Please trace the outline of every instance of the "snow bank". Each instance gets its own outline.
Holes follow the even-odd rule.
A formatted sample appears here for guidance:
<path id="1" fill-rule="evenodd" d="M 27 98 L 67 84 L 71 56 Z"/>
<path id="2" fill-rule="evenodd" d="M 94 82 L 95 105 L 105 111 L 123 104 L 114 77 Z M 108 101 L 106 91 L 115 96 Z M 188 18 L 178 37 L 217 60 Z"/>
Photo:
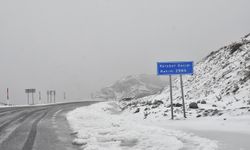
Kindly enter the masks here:
<path id="1" fill-rule="evenodd" d="M 177 150 L 181 149 L 200 150 L 212 150 L 217 148 L 216 142 L 190 134 L 175 130 L 165 128 L 151 124 L 145 124 L 141 117 L 137 117 L 132 114 L 128 112 L 121 112 L 119 106 L 114 102 L 101 102 L 103 103 L 94 104 L 90 106 L 75 109 L 67 114 L 67 118 L 69 122 L 71 127 L 75 131 L 76 137 L 73 142 L 75 145 L 80 145 L 82 149 L 87 150 L 132 150 L 130 149 L 137 150 Z"/>

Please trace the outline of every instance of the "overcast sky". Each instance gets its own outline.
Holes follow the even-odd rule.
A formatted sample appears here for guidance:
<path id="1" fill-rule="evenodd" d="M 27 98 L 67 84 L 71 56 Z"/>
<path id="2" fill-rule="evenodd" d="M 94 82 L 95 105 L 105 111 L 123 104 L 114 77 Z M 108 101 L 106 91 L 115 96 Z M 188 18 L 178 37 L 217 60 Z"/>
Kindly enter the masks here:
<path id="1" fill-rule="evenodd" d="M 58 99 L 62 99 L 63 91 L 67 92 L 68 99 L 72 99 L 87 98 L 91 92 L 109 85 L 118 79 L 127 75 L 144 73 L 151 74 L 156 74 L 156 61 L 191 60 L 196 62 L 213 50 L 216 50 L 224 45 L 236 40 L 250 32 L 250 0 L 38 0 L 0 0 L 0 102 L 4 102 L 6 98 L 5 92 L 7 87 L 10 88 L 10 96 L 12 103 L 21 104 L 26 102 L 25 88 L 34 87 L 41 91 L 44 100 L 46 89 L 57 89 Z"/>

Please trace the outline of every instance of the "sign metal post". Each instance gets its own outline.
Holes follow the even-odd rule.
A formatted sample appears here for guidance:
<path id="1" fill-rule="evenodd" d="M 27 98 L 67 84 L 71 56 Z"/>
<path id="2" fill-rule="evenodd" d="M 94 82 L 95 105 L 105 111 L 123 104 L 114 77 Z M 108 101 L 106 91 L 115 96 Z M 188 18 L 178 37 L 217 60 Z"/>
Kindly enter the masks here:
<path id="1" fill-rule="evenodd" d="M 56 91 L 54 90 L 48 90 L 47 93 L 47 102 L 50 103 L 55 103 L 56 101 Z"/>
<path id="2" fill-rule="evenodd" d="M 39 102 L 41 105 L 41 91 L 39 91 Z"/>
<path id="3" fill-rule="evenodd" d="M 34 105 L 34 93 L 32 91 L 32 105 Z"/>
<path id="4" fill-rule="evenodd" d="M 66 100 L 66 92 L 64 92 L 64 100 Z"/>
<path id="5" fill-rule="evenodd" d="M 173 120 L 174 119 L 173 110 L 173 101 L 172 88 L 172 77 L 173 76 L 169 75 L 169 79 L 170 89 L 170 94 L 171 108 L 171 119 Z"/>
<path id="6" fill-rule="evenodd" d="M 52 103 L 52 91 L 50 91 L 50 103 Z"/>
<path id="7" fill-rule="evenodd" d="M 184 118 L 186 118 L 185 104 L 184 97 L 183 83 L 182 74 L 180 76 L 181 92 L 182 96 L 182 100 L 183 112 Z"/>
<path id="8" fill-rule="evenodd" d="M 55 90 L 53 91 L 54 95 L 54 104 L 56 101 L 56 91 Z"/>
<path id="9" fill-rule="evenodd" d="M 29 106 L 29 93 L 27 93 L 27 103 Z"/>
<path id="10" fill-rule="evenodd" d="M 172 79 L 172 75 L 180 75 L 180 84 L 181 88 L 182 102 L 183 114 L 184 118 L 186 118 L 186 114 L 184 97 L 183 82 L 182 75 L 187 74 L 193 74 L 193 62 L 191 61 L 181 61 L 179 62 L 158 62 L 157 65 L 157 74 L 160 75 L 169 75 L 170 93 L 171 112 L 171 119 L 174 119 L 173 108 L 173 102 Z"/>
<path id="11" fill-rule="evenodd" d="M 7 105 L 10 105 L 9 98 L 9 88 L 7 88 Z"/>
<path id="12" fill-rule="evenodd" d="M 30 104 L 29 100 L 29 95 L 31 92 L 32 99 L 32 103 L 31 104 L 34 105 L 35 104 L 34 100 L 35 102 L 34 98 L 34 94 L 36 91 L 36 89 L 25 89 L 25 93 L 27 93 L 27 100 L 28 106 Z"/>
<path id="13" fill-rule="evenodd" d="M 49 103 L 49 91 L 47 91 L 47 103 Z"/>

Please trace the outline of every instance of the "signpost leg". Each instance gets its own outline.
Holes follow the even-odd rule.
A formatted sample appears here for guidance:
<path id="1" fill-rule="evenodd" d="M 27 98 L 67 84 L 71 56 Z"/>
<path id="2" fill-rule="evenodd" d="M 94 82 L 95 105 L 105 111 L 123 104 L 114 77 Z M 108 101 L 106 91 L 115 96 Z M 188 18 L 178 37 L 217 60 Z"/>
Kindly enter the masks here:
<path id="1" fill-rule="evenodd" d="M 34 105 L 34 93 L 32 91 L 32 105 Z"/>
<path id="2" fill-rule="evenodd" d="M 50 103 L 52 103 L 52 95 L 51 90 L 49 95 L 50 99 Z"/>
<path id="3" fill-rule="evenodd" d="M 41 92 L 39 90 L 39 102 L 41 105 Z"/>
<path id="4" fill-rule="evenodd" d="M 49 103 L 49 91 L 47 91 L 47 103 Z"/>
<path id="5" fill-rule="evenodd" d="M 29 93 L 27 93 L 27 103 L 29 106 Z"/>
<path id="6" fill-rule="evenodd" d="M 184 118 L 186 118 L 185 105 L 184 99 L 184 95 L 183 84 L 182 75 L 180 75 L 180 80 L 181 88 L 182 100 L 183 110 Z"/>
<path id="7" fill-rule="evenodd" d="M 171 75 L 169 75 L 170 89 L 170 94 L 171 108 L 171 119 L 173 120 L 174 119 L 173 110 L 173 101 L 172 88 L 172 79 Z"/>
<path id="8" fill-rule="evenodd" d="M 54 90 L 54 102 L 55 104 L 56 96 L 56 92 Z"/>

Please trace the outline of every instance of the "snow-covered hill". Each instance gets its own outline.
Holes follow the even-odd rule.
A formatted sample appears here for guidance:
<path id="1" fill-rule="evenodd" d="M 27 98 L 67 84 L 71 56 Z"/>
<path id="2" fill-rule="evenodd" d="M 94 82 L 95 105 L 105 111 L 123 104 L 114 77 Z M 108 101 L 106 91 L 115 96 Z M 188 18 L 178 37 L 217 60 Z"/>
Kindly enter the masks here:
<path id="1" fill-rule="evenodd" d="M 133 98 L 139 98 L 155 94 L 163 90 L 163 89 L 167 84 L 167 82 L 161 79 L 155 75 L 151 75 L 141 74 L 140 75 L 128 76 L 114 83 L 112 86 L 104 88 L 92 95 L 93 98 L 100 98 L 108 100 L 121 100 L 121 99 L 125 100 L 129 100 Z"/>
<path id="2" fill-rule="evenodd" d="M 184 76 L 184 88 L 187 112 L 188 116 L 202 117 L 203 116 L 218 116 L 227 114 L 234 115 L 238 115 L 248 113 L 250 113 L 250 33 L 239 41 L 223 47 L 216 51 L 211 52 L 210 54 L 195 65 L 194 71 L 195 71 L 193 76 Z M 169 111 L 170 111 L 169 89 L 167 86 L 164 91 L 158 94 L 136 99 L 128 102 L 122 101 L 121 104 L 123 108 L 130 108 L 131 111 L 144 115 L 144 117 L 152 116 L 156 117 L 170 115 Z M 178 116 L 182 115 L 181 102 L 180 82 L 178 78 L 172 83 L 174 87 L 173 90 L 175 115 Z M 197 103 L 198 107 L 197 109 L 192 109 L 188 107 L 191 102 Z"/>

